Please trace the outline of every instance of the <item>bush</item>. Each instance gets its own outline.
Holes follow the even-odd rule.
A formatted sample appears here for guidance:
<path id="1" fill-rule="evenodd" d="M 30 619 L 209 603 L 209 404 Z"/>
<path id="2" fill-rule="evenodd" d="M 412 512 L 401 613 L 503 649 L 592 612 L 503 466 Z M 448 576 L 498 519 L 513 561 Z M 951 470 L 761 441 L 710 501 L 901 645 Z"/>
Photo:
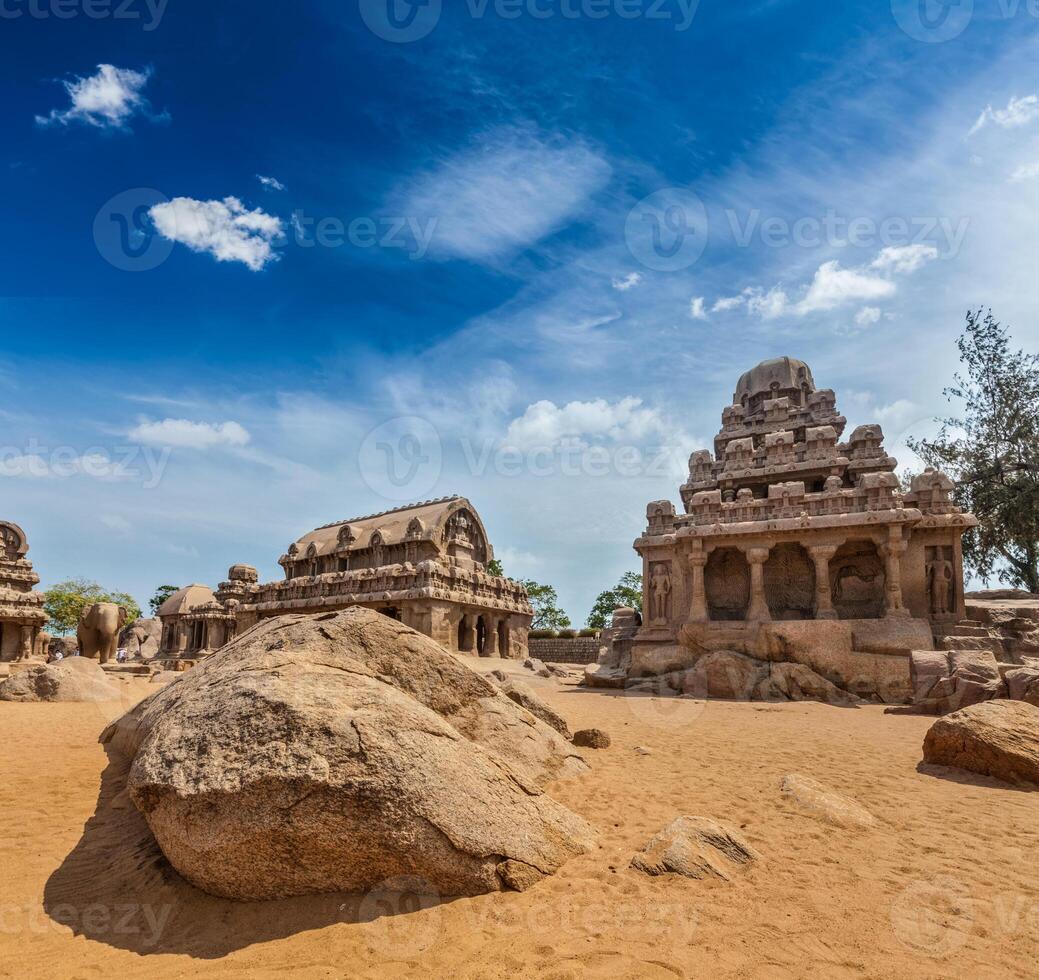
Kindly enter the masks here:
<path id="1" fill-rule="evenodd" d="M 529 637 L 532 639 L 551 639 L 558 638 L 559 634 L 557 631 L 548 629 L 537 629 L 529 631 Z"/>
<path id="2" fill-rule="evenodd" d="M 576 638 L 578 634 L 576 630 L 572 629 L 563 629 L 565 630 L 560 630 L 558 634 L 560 638 L 565 639 L 572 639 Z"/>
<path id="3" fill-rule="evenodd" d="M 598 638 L 600 635 L 600 631 L 595 629 L 582 629 L 578 635 L 582 638 Z"/>

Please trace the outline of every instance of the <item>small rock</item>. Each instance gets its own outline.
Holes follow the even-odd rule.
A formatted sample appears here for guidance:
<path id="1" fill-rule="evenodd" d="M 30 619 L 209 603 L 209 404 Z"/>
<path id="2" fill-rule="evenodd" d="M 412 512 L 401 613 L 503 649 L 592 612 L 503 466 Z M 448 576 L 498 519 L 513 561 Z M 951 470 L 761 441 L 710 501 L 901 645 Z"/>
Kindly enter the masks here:
<path id="1" fill-rule="evenodd" d="M 595 749 L 606 749 L 610 747 L 611 743 L 610 737 L 604 732 L 598 729 L 587 729 L 576 732 L 572 740 L 573 744 L 579 747 L 583 747 Z"/>
<path id="2" fill-rule="evenodd" d="M 794 773 L 784 777 L 781 784 L 783 794 L 827 821 L 843 828 L 867 828 L 875 825 L 876 820 L 868 811 L 853 800 L 837 793 L 812 778 Z"/>
<path id="3" fill-rule="evenodd" d="M 652 754 L 651 750 L 647 748 L 640 746 L 636 746 L 634 750 L 637 755 L 647 756 Z"/>
<path id="4" fill-rule="evenodd" d="M 509 675 L 504 671 L 500 669 L 496 669 L 491 671 L 488 676 L 492 679 L 500 683 L 506 683 L 509 679 Z"/>
<path id="5" fill-rule="evenodd" d="M 631 867 L 650 875 L 677 874 L 694 879 L 702 879 L 712 876 L 727 881 L 760 857 L 744 838 L 726 825 L 703 817 L 684 816 L 677 819 L 653 838 L 632 858 Z"/>

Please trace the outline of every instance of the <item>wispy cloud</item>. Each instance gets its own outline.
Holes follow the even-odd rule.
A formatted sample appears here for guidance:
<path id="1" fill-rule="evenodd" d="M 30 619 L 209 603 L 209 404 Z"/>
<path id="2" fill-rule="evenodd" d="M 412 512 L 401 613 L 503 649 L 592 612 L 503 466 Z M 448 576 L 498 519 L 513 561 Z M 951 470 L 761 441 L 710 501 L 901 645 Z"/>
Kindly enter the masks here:
<path id="1" fill-rule="evenodd" d="M 1026 125 L 1039 117 L 1039 95 L 1031 94 L 1022 98 L 1012 97 L 1005 109 L 994 109 L 991 104 L 982 112 L 969 133 L 971 137 L 991 123 L 1004 129 L 1017 128 Z"/>
<path id="2" fill-rule="evenodd" d="M 232 421 L 220 423 L 196 422 L 183 419 L 168 418 L 160 421 L 149 421 L 140 423 L 129 432 L 129 439 L 145 445 L 174 448 L 204 450 L 220 447 L 245 447 L 251 440 L 250 434 L 240 423 Z"/>
<path id="3" fill-rule="evenodd" d="M 614 290 L 625 292 L 630 290 L 641 284 L 643 280 L 642 274 L 637 272 L 633 272 L 622 278 L 612 278 L 612 286 Z"/>
<path id="4" fill-rule="evenodd" d="M 41 126 L 82 124 L 102 129 L 123 129 L 136 114 L 150 115 L 150 107 L 143 91 L 151 75 L 151 70 L 138 71 L 120 68 L 107 64 L 100 64 L 96 74 L 62 82 L 70 98 L 70 106 L 65 109 L 54 109 L 46 116 L 36 116 L 36 123 Z"/>
<path id="5" fill-rule="evenodd" d="M 277 178 L 256 174 L 257 179 L 263 187 L 269 190 L 281 192 L 286 190 L 286 186 Z"/>
<path id="6" fill-rule="evenodd" d="M 437 219 L 436 231 L 431 249 L 433 255 L 483 261 L 498 259 L 543 239 L 580 212 L 585 202 L 603 186 L 612 170 L 604 158 L 584 142 L 534 133 L 521 129 L 505 128 L 486 134 L 473 145 L 442 160 L 434 169 L 413 179 L 402 189 L 397 207 L 402 214 Z"/>

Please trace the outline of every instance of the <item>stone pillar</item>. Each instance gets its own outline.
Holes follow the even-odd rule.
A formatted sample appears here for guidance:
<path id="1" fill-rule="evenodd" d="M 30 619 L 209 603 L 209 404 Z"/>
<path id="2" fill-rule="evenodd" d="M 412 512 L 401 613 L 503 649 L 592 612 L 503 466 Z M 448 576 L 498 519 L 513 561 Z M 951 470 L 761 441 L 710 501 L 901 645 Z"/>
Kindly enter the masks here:
<path id="1" fill-rule="evenodd" d="M 20 629 L 18 660 L 27 660 L 31 659 L 33 652 L 33 630 L 31 626 L 23 625 Z"/>
<path id="2" fill-rule="evenodd" d="M 484 621 L 486 625 L 485 638 L 485 646 L 483 656 L 487 657 L 496 658 L 500 656 L 498 648 L 498 620 L 492 620 L 485 616 Z"/>
<path id="3" fill-rule="evenodd" d="M 808 547 L 808 552 L 815 565 L 816 620 L 838 620 L 838 614 L 833 607 L 829 563 L 838 549 L 836 545 Z"/>
<path id="4" fill-rule="evenodd" d="M 901 579 L 901 559 L 907 548 L 906 543 L 901 540 L 901 528 L 893 528 L 890 542 L 879 549 L 885 561 L 885 605 L 887 617 L 910 617 L 910 611 L 904 607 Z"/>
<path id="5" fill-rule="evenodd" d="M 751 622 L 770 622 L 772 617 L 765 597 L 763 568 L 769 557 L 771 548 L 763 546 L 748 548 L 746 552 L 746 557 L 750 566 L 751 576 L 751 597 L 746 619 Z"/>
<path id="6" fill-rule="evenodd" d="M 689 557 L 692 577 L 691 584 L 692 600 L 689 620 L 691 624 L 708 622 L 710 618 L 705 589 L 705 569 L 708 559 L 708 555 L 699 549 L 692 552 Z"/>

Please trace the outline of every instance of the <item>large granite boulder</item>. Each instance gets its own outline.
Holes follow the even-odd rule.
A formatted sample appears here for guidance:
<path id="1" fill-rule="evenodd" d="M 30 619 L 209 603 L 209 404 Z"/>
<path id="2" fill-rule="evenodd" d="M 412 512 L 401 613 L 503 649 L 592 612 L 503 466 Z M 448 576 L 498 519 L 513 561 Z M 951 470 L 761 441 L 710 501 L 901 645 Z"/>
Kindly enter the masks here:
<path id="1" fill-rule="evenodd" d="M 555 730 L 563 738 L 569 741 L 572 736 L 567 722 L 563 717 L 535 694 L 529 686 L 513 679 L 508 678 L 500 684 L 500 691 L 511 700 L 525 709 Z"/>
<path id="2" fill-rule="evenodd" d="M 969 706 L 936 721 L 926 735 L 923 749 L 924 761 L 930 764 L 958 768 L 1010 782 L 1039 785 L 1039 708 L 1021 701 L 996 700 Z"/>
<path id="3" fill-rule="evenodd" d="M 122 698 L 122 691 L 118 684 L 112 681 L 96 661 L 80 657 L 71 657 L 54 663 L 34 665 L 10 675 L 0 686 L 0 701 L 29 702 L 76 702 L 99 703 L 117 701 Z"/>
<path id="4" fill-rule="evenodd" d="M 162 629 L 161 620 L 152 618 L 140 618 L 125 627 L 120 633 L 118 643 L 119 649 L 125 649 L 129 659 L 146 660 L 153 659 L 159 652 L 161 643 Z"/>
<path id="5" fill-rule="evenodd" d="M 171 864 L 188 880 L 215 896 L 260 900 L 331 891 L 367 891 L 386 879 L 409 874 L 427 883 L 431 894 L 468 895 L 530 885 L 591 845 L 592 833 L 586 823 L 541 792 L 543 782 L 587 768 L 558 734 L 428 638 L 376 612 L 357 608 L 315 617 L 287 616 L 262 622 L 164 688 L 107 730 L 101 738 L 112 751 L 133 756 L 128 789 Z"/>

